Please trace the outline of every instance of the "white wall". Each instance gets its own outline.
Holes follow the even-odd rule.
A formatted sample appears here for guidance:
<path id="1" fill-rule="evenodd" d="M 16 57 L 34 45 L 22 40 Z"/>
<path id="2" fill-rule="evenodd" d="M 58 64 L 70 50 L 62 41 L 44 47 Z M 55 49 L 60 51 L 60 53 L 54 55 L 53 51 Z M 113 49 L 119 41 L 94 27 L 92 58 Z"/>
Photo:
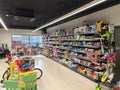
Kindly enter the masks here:
<path id="1" fill-rule="evenodd" d="M 73 20 L 62 24 L 60 25 L 55 26 L 47 29 L 48 33 L 49 32 L 52 30 L 57 30 L 61 29 L 70 30 L 73 28 L 77 27 L 82 24 L 82 21 L 87 20 L 88 20 L 91 25 L 94 24 L 95 24 L 96 21 L 101 20 L 106 20 L 110 22 L 112 24 L 116 25 L 120 25 L 120 4 L 119 4 L 117 5 L 116 5 L 106 9 L 93 13 L 79 18 Z"/>
<path id="2" fill-rule="evenodd" d="M 41 35 L 41 31 L 39 31 L 32 33 L 32 30 L 28 30 L 20 29 L 18 30 L 14 29 L 10 29 L 7 31 L 3 29 L 0 29 L 0 45 L 1 47 L 1 43 L 5 43 L 8 44 L 9 48 L 11 47 L 11 35 L 14 34 L 21 34 L 34 35 Z"/>

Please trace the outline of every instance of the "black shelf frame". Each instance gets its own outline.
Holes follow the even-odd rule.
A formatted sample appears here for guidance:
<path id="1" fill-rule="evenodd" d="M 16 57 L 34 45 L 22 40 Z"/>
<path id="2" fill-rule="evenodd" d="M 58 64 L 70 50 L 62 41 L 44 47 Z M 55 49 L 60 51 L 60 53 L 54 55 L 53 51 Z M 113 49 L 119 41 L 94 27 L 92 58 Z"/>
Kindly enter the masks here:
<path id="1" fill-rule="evenodd" d="M 100 49 L 102 47 L 98 46 L 99 47 L 95 46 L 82 45 L 75 45 L 65 44 L 61 44 L 64 46 L 71 46 L 78 47 L 87 48 Z"/>
<path id="2" fill-rule="evenodd" d="M 83 41 L 87 41 L 90 42 L 88 41 L 93 42 L 100 41 L 99 37 L 98 39 L 86 39 L 82 40 L 70 39 L 72 40 L 68 39 L 60 39 L 63 41 L 71 41 L 71 42 L 75 41 L 79 42 Z"/>
<path id="3" fill-rule="evenodd" d="M 81 58 L 81 57 L 76 56 L 74 57 L 80 59 L 90 62 L 99 63 L 97 61 L 93 61 L 89 59 L 85 58 Z"/>
<path id="4" fill-rule="evenodd" d="M 65 35 L 59 35 L 59 37 L 63 37 L 70 36 L 74 36 L 74 34 L 67 34 Z"/>

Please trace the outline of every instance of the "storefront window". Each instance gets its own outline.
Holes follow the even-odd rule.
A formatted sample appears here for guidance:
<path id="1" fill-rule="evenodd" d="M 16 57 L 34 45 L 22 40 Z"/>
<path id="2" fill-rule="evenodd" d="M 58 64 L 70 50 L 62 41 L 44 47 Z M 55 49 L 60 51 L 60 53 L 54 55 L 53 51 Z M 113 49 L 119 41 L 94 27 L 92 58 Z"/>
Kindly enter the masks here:
<path id="1" fill-rule="evenodd" d="M 33 35 L 35 36 L 29 35 L 12 35 L 12 46 L 11 44 L 12 48 L 23 47 L 34 47 L 34 48 L 38 47 L 42 45 L 42 37 L 41 36 L 37 36 Z"/>

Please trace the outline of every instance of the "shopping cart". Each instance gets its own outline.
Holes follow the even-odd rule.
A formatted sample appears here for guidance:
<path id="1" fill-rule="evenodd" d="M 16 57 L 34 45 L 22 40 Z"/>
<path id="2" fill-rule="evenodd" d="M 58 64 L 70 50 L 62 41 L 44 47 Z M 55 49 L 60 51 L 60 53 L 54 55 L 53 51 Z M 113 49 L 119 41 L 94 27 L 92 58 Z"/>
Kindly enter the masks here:
<path id="1" fill-rule="evenodd" d="M 11 89 L 9 90 L 23 90 L 21 89 L 25 90 L 29 88 L 34 90 L 38 90 L 36 89 L 37 85 L 36 81 L 42 77 L 43 73 L 40 67 L 39 68 L 37 64 L 39 63 L 40 65 L 40 62 L 35 62 L 37 61 L 30 57 L 25 57 L 17 60 L 14 60 L 8 67 L 6 71 L 4 73 L 2 77 L 3 80 L 1 80 L 1 83 L 3 83 L 3 85 L 7 90 Z M 29 63 L 29 68 L 26 64 L 25 66 L 26 63 L 24 65 L 23 61 L 28 63 Z M 22 67 L 20 66 L 24 66 L 24 68 Z"/>

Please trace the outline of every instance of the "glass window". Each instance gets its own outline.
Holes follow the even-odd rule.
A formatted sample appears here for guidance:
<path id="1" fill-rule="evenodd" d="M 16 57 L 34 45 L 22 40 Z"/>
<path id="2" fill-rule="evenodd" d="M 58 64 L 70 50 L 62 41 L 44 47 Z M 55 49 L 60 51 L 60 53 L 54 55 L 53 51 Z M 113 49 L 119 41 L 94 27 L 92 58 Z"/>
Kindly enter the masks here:
<path id="1" fill-rule="evenodd" d="M 38 47 L 42 45 L 42 37 L 38 36 L 30 36 L 30 46 L 34 47 Z"/>
<path id="2" fill-rule="evenodd" d="M 35 36 L 29 35 L 12 35 L 12 46 L 11 44 L 12 48 L 22 47 L 26 47 L 31 46 L 36 48 L 37 47 L 42 46 L 42 37 L 41 36 L 37 36 L 33 35 Z"/>

